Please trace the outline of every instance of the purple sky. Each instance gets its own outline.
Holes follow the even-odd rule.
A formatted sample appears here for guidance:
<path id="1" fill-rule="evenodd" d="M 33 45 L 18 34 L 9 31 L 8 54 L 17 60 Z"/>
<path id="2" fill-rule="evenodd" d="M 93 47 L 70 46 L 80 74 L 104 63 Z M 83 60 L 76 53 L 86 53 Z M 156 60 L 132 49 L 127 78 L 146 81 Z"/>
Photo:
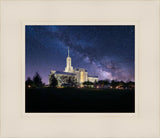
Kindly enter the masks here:
<path id="1" fill-rule="evenodd" d="M 89 75 L 98 75 L 99 79 L 102 80 L 106 79 L 113 80 L 134 81 L 135 69 L 134 58 L 135 52 L 134 44 L 135 46 L 135 27 L 131 25 L 117 26 L 110 25 L 102 26 L 61 26 L 43 25 L 39 26 L 35 25 L 26 25 L 26 39 L 25 43 L 26 49 L 26 80 L 28 76 L 29 77 L 33 78 L 33 77 L 37 71 L 39 73 L 44 83 L 48 84 L 48 76 L 51 70 L 64 71 L 66 64 L 67 50 L 69 46 L 70 50 L 70 55 L 72 59 L 72 65 L 74 68 L 79 67 L 87 69 Z"/>

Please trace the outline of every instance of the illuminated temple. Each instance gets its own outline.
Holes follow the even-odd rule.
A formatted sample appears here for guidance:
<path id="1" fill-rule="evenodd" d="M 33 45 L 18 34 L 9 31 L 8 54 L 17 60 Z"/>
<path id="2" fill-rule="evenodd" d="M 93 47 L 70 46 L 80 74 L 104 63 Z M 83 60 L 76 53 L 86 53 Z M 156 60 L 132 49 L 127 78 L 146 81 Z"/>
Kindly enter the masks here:
<path id="1" fill-rule="evenodd" d="M 76 81 L 77 84 L 80 85 L 84 83 L 82 82 L 88 81 L 93 82 L 93 83 L 98 81 L 98 76 L 94 76 L 88 75 L 87 69 L 86 71 L 84 68 L 73 68 L 73 66 L 71 64 L 71 57 L 69 55 L 69 47 L 68 49 L 68 56 L 66 60 L 66 66 L 64 71 L 57 71 L 51 70 L 50 74 L 49 75 L 49 85 L 51 82 L 51 77 L 54 73 L 54 75 L 58 82 L 58 86 L 60 86 L 64 84 L 67 84 L 67 79 L 69 78 Z"/>

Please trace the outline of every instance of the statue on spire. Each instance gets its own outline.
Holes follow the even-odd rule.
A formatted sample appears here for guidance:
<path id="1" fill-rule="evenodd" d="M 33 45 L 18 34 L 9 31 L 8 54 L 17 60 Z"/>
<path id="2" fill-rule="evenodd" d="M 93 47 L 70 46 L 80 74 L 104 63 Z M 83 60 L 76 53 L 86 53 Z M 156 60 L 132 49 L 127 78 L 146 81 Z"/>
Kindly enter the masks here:
<path id="1" fill-rule="evenodd" d="M 69 56 L 69 46 L 68 48 L 68 58 Z"/>

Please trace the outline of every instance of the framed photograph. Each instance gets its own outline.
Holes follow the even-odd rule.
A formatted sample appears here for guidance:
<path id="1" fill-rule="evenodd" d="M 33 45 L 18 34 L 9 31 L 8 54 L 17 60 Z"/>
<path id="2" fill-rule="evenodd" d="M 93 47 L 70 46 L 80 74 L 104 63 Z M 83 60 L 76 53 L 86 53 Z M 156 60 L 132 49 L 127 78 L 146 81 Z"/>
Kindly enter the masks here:
<path id="1" fill-rule="evenodd" d="M 17 137 L 21 138 L 26 137 L 43 137 L 47 138 L 52 137 L 71 137 L 75 138 L 82 137 L 95 137 L 99 138 L 108 137 L 128 137 L 159 138 L 160 123 L 159 106 L 159 77 L 159 41 L 159 22 L 159 0 L 138 1 L 134 0 L 126 1 L 112 1 L 108 0 L 100 1 L 95 0 L 77 1 L 70 0 L 64 1 L 48 0 L 50 1 L 40 0 L 21 1 L 15 0 L 11 1 L 7 0 L 1 0 L 1 72 L 1 89 L 0 93 L 1 97 L 0 112 L 0 138 Z"/>

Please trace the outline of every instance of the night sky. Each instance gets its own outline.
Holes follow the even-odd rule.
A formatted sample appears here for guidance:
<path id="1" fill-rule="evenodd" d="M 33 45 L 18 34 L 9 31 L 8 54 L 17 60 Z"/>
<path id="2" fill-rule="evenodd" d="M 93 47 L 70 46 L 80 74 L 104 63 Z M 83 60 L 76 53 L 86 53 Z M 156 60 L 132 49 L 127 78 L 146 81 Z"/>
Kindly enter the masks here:
<path id="1" fill-rule="evenodd" d="M 87 69 L 89 75 L 97 75 L 99 78 L 99 80 L 109 79 L 110 80 L 134 81 L 135 70 L 135 66 L 134 62 L 135 58 L 135 53 L 134 49 L 135 41 L 135 27 L 131 25 L 119 26 L 115 25 L 97 26 L 64 26 L 42 25 L 27 25 L 25 29 L 25 43 L 26 49 L 25 53 L 26 67 L 26 80 L 28 76 L 29 77 L 33 78 L 33 77 L 37 71 L 39 73 L 44 83 L 48 84 L 48 76 L 51 70 L 64 71 L 66 64 L 66 59 L 68 50 L 68 46 L 70 50 L 70 55 L 72 60 L 72 64 L 73 68 L 79 67 Z"/>

